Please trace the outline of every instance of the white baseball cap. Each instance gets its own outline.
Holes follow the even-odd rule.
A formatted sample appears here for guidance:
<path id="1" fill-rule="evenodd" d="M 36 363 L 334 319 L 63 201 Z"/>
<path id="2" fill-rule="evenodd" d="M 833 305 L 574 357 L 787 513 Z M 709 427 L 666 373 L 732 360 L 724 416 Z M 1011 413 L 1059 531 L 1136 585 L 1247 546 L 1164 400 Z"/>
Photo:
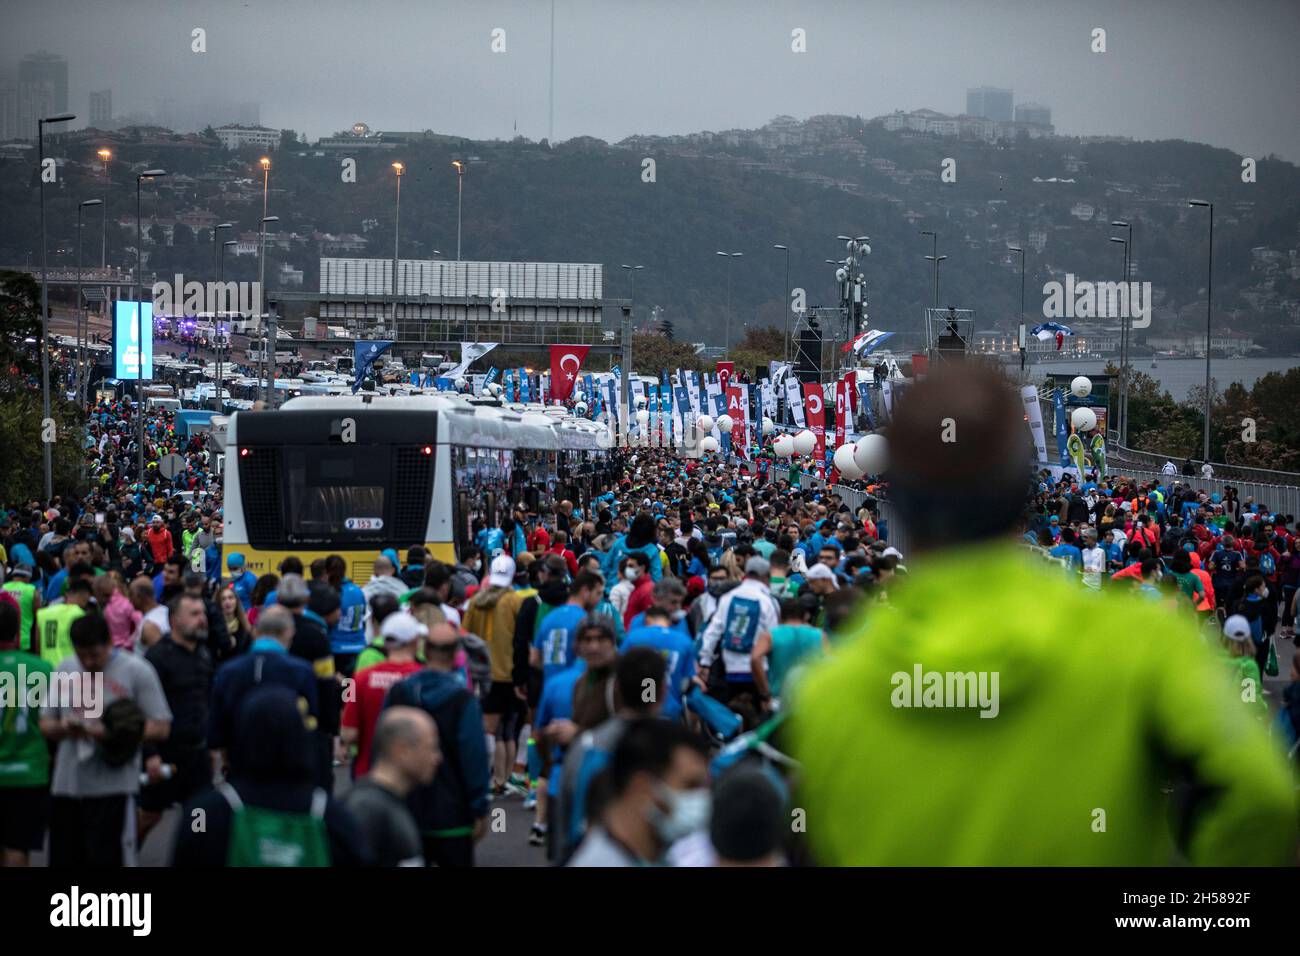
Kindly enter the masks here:
<path id="1" fill-rule="evenodd" d="M 493 559 L 491 563 L 488 578 L 489 586 L 508 587 L 513 585 L 516 572 L 516 564 L 513 558 L 505 554 L 500 554 Z"/>
<path id="2" fill-rule="evenodd" d="M 826 564 L 818 563 L 810 567 L 805 574 L 805 578 L 810 581 L 817 580 L 830 580 L 837 590 L 839 586 L 838 581 L 833 571 Z"/>
<path id="3" fill-rule="evenodd" d="M 1251 626 L 1247 618 L 1242 615 L 1238 614 L 1227 617 L 1223 629 L 1224 635 L 1231 640 L 1243 642 L 1251 638 Z"/>
<path id="4" fill-rule="evenodd" d="M 408 611 L 398 611 L 389 615 L 383 620 L 380 630 L 381 637 L 386 641 L 392 641 L 398 644 L 407 644 L 421 637 L 427 636 L 428 628 Z"/>

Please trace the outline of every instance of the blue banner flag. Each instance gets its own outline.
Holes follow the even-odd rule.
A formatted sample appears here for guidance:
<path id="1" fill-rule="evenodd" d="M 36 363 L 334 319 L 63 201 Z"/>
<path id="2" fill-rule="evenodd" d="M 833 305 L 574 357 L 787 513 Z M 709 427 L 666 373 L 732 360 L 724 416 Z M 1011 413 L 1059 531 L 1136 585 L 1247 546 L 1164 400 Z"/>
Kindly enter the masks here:
<path id="1" fill-rule="evenodd" d="M 355 380 L 351 392 L 356 393 L 361 387 L 362 383 L 370 372 L 374 362 L 393 345 L 394 341 L 365 341 L 356 343 L 354 353 Z"/>
<path id="2" fill-rule="evenodd" d="M 1066 467 L 1070 466 L 1070 458 L 1067 446 L 1068 436 L 1067 414 L 1064 402 L 1063 391 L 1059 388 L 1055 388 L 1053 394 L 1056 440 L 1060 465 Z"/>

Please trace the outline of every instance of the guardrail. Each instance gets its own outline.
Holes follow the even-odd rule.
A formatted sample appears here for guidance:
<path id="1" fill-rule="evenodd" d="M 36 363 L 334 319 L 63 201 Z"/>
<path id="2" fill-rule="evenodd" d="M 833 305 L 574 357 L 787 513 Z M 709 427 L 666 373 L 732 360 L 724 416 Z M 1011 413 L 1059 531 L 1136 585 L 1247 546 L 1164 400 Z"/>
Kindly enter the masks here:
<path id="1" fill-rule="evenodd" d="M 1238 498 L 1243 504 L 1250 500 L 1268 512 L 1294 516 L 1300 514 L 1300 487 L 1229 478 L 1208 478 L 1165 475 L 1153 470 L 1120 467 L 1111 470 L 1111 476 L 1131 477 L 1144 481 L 1154 480 L 1166 483 L 1180 482 L 1194 489 L 1223 495 L 1228 487 L 1236 489 Z"/>
<path id="2" fill-rule="evenodd" d="M 1254 481 L 1262 484 L 1300 487 L 1300 473 L 1288 472 L 1215 462 L 1210 462 L 1216 478 L 1238 481 Z M 1159 471 L 1167 461 L 1173 461 L 1177 465 L 1181 465 L 1180 460 L 1155 453 L 1114 445 L 1108 445 L 1107 452 L 1112 459 L 1131 462 L 1138 465 L 1149 465 L 1153 471 Z"/>

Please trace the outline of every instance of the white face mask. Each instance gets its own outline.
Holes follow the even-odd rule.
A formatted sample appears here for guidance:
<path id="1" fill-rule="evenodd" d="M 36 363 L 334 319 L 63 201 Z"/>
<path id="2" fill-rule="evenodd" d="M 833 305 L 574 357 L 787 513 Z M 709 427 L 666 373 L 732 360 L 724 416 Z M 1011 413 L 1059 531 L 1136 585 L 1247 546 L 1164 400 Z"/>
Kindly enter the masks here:
<path id="1" fill-rule="evenodd" d="M 658 796 L 668 804 L 668 813 L 655 809 L 652 823 L 663 845 L 670 845 L 687 836 L 708 826 L 711 814 L 711 794 L 707 787 L 680 792 L 661 785 L 656 788 Z"/>
<path id="2" fill-rule="evenodd" d="M 625 578 L 629 581 L 635 581 L 639 575 L 639 568 L 632 566 L 628 566 L 624 572 Z"/>

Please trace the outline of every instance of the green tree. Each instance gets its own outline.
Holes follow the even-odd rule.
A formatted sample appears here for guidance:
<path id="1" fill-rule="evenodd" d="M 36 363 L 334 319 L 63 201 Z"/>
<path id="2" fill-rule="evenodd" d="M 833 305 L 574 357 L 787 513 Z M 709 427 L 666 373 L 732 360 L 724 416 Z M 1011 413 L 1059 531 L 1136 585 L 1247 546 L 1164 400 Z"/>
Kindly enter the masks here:
<path id="1" fill-rule="evenodd" d="M 0 367 L 4 374 L 0 375 L 0 391 L 7 393 L 22 386 L 24 377 L 39 373 L 38 351 L 24 345 L 26 339 L 39 339 L 41 333 L 40 310 L 40 286 L 30 273 L 5 270 L 0 272 Z M 8 497 L 0 500 L 14 500 Z"/>
<path id="2" fill-rule="evenodd" d="M 737 372 L 751 372 L 759 368 L 766 368 L 771 361 L 780 359 L 784 356 L 785 344 L 783 332 L 777 328 L 770 326 L 762 328 L 747 328 L 744 338 L 732 348 L 728 355 L 728 360 L 734 361 Z"/>
<path id="3" fill-rule="evenodd" d="M 0 458 L 0 501 L 13 502 L 44 498 L 44 474 L 42 460 L 42 440 L 46 431 L 39 387 L 8 392 L 0 406 L 0 447 L 7 450 Z M 79 443 L 85 423 L 77 407 L 52 393 L 53 442 L 52 443 L 54 494 L 66 494 L 85 490 L 81 472 L 83 458 Z"/>
<path id="4" fill-rule="evenodd" d="M 633 333 L 632 341 L 633 366 L 636 374 L 657 375 L 665 368 L 673 370 L 678 368 L 700 370 L 706 366 L 691 346 L 667 338 L 655 332 Z"/>

